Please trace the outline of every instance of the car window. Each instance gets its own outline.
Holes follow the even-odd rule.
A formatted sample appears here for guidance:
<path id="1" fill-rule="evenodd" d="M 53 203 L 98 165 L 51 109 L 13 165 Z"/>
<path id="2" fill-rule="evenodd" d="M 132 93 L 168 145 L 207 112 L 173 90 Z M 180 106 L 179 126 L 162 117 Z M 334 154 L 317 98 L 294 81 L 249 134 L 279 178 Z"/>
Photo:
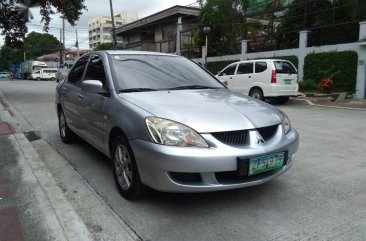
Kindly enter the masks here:
<path id="1" fill-rule="evenodd" d="M 90 61 L 89 62 L 85 76 L 84 80 L 98 80 L 102 82 L 104 90 L 106 86 L 106 76 L 103 62 L 101 57 L 99 56 L 92 56 Z"/>
<path id="2" fill-rule="evenodd" d="M 296 69 L 292 66 L 292 64 L 286 61 L 274 61 L 275 66 L 276 70 L 277 73 L 284 74 L 297 74 L 297 73 Z"/>
<path id="3" fill-rule="evenodd" d="M 252 74 L 253 72 L 253 62 L 248 62 L 250 63 L 240 63 L 237 71 L 237 74 Z"/>
<path id="4" fill-rule="evenodd" d="M 231 65 L 225 69 L 220 73 L 220 76 L 230 75 L 234 75 L 237 65 L 238 64 L 233 64 L 235 65 Z"/>
<path id="5" fill-rule="evenodd" d="M 255 65 L 255 73 L 259 73 L 264 72 L 267 68 L 267 63 L 265 62 L 256 62 Z"/>
<path id="6" fill-rule="evenodd" d="M 138 88 L 147 88 L 155 90 L 161 90 L 182 87 L 195 86 L 197 87 L 202 86 L 210 88 L 225 88 L 219 81 L 194 62 L 183 57 L 164 55 L 147 55 L 139 54 L 137 55 L 113 55 L 111 63 L 113 69 L 116 82 L 116 89 L 120 91 L 122 90 Z"/>
<path id="7" fill-rule="evenodd" d="M 67 82 L 75 85 L 81 87 L 81 83 L 83 74 L 87 63 L 89 58 L 89 56 L 85 56 L 85 57 L 80 58 L 76 64 L 75 63 L 74 67 L 69 74 L 67 81 Z"/>

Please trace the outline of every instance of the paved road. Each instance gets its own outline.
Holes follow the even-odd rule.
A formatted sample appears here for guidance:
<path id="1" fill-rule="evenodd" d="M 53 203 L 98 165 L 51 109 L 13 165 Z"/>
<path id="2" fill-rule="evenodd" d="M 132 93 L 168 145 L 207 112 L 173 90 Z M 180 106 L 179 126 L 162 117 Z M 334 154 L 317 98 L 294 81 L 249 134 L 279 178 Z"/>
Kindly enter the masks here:
<path id="1" fill-rule="evenodd" d="M 237 190 L 202 194 L 167 194 L 155 192 L 149 197 L 136 202 L 129 202 L 120 197 L 114 184 L 108 159 L 83 141 L 70 145 L 62 144 L 58 135 L 56 114 L 54 108 L 54 91 L 56 84 L 52 82 L 12 81 L 0 80 L 0 90 L 6 98 L 23 116 L 31 129 L 39 130 L 44 138 L 48 140 L 90 184 L 122 219 L 145 240 L 324 240 L 366 240 L 366 111 L 344 110 L 298 105 L 279 106 L 289 115 L 293 125 L 300 133 L 300 145 L 296 161 L 291 170 L 272 182 L 260 186 Z"/>

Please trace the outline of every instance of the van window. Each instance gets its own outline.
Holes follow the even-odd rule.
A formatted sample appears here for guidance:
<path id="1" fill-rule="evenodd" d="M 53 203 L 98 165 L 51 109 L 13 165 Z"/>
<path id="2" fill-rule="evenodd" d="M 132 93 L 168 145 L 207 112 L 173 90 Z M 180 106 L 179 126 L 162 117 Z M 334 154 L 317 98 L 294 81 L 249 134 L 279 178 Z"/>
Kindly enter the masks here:
<path id="1" fill-rule="evenodd" d="M 239 64 L 238 71 L 237 69 L 237 74 L 252 74 L 253 72 L 253 62 L 248 62 L 250 63 L 243 63 Z"/>
<path id="2" fill-rule="evenodd" d="M 285 61 L 274 61 L 275 69 L 276 67 L 276 72 L 282 74 L 297 74 L 297 72 L 295 68 L 289 62 Z"/>
<path id="3" fill-rule="evenodd" d="M 45 70 L 47 69 L 43 70 L 44 73 L 57 73 L 57 70 Z"/>
<path id="4" fill-rule="evenodd" d="M 234 75 L 236 68 L 237 65 L 235 64 L 233 65 L 232 65 L 228 67 L 223 71 L 220 73 L 220 76 L 230 75 Z"/>
<path id="5" fill-rule="evenodd" d="M 255 65 L 255 73 L 259 73 L 264 72 L 267 68 L 267 63 L 265 62 L 256 62 Z"/>

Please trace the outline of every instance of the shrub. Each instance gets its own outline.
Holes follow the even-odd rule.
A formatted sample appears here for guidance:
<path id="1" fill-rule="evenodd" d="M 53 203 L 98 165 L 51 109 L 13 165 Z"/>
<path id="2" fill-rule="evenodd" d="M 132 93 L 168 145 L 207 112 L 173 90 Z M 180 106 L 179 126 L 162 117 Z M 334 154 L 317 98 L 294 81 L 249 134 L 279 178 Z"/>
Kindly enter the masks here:
<path id="1" fill-rule="evenodd" d="M 319 88 L 318 84 L 315 83 L 315 81 L 308 79 L 309 80 L 304 80 L 300 82 L 299 83 L 299 91 L 302 92 L 315 92 L 319 91 Z"/>
<path id="2" fill-rule="evenodd" d="M 332 81 L 333 81 L 332 90 L 336 92 L 355 92 L 356 85 L 357 69 L 358 56 L 356 52 L 352 51 L 346 51 L 342 52 L 316 53 L 307 55 L 305 59 L 304 74 L 304 79 L 310 79 L 315 81 L 318 86 L 325 79 L 331 77 Z"/>

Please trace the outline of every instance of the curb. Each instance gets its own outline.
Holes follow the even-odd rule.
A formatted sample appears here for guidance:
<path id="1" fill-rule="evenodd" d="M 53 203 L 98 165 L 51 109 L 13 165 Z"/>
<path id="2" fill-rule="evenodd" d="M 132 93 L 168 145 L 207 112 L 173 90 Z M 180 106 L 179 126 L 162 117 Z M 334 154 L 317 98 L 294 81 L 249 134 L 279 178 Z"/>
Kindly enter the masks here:
<path id="1" fill-rule="evenodd" d="M 319 107 L 331 108 L 340 109 L 353 110 L 357 110 L 366 111 L 366 109 L 365 108 L 349 107 L 341 106 L 325 105 L 318 104 L 314 103 L 311 101 L 307 99 L 292 99 L 290 100 L 297 101 L 301 101 L 306 103 L 306 105 L 309 105 Z"/>

